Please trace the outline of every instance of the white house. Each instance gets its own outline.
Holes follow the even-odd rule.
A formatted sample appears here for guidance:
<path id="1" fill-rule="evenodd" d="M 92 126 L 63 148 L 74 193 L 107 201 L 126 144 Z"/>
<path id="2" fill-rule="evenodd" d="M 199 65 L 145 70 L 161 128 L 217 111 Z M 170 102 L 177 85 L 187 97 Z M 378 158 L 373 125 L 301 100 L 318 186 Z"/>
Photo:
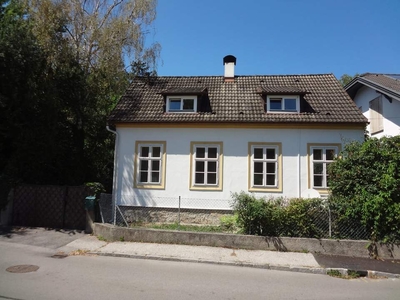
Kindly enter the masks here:
<path id="1" fill-rule="evenodd" d="M 168 207 L 171 199 L 199 199 L 199 201 L 187 202 L 186 208 L 199 208 L 227 209 L 232 192 L 246 191 L 261 196 L 308 197 L 313 189 L 324 195 L 328 192 L 327 166 L 347 141 L 362 140 L 367 120 L 341 86 L 333 74 L 299 75 L 235 76 L 236 57 L 226 56 L 224 60 L 225 76 L 205 76 L 136 78 L 109 117 L 109 125 L 117 132 L 115 161 L 114 192 L 117 205 Z"/>
<path id="2" fill-rule="evenodd" d="M 400 134 L 400 74 L 375 74 L 367 73 L 353 79 L 350 83 L 345 86 L 345 89 L 364 115 L 369 121 L 367 128 L 370 136 L 379 138 L 383 136 L 394 136 Z"/>

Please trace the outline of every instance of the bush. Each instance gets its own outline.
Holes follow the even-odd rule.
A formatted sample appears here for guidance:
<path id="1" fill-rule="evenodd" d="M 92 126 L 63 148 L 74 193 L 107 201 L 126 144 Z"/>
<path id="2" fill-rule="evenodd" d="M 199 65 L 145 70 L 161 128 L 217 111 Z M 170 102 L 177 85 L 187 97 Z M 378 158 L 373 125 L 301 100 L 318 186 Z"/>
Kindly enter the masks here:
<path id="1" fill-rule="evenodd" d="M 374 241 L 400 241 L 400 136 L 394 137 L 384 137 L 380 139 L 373 138 L 367 139 L 364 143 L 354 142 L 347 144 L 338 159 L 329 166 L 330 185 L 332 196 L 330 199 L 331 204 L 335 205 L 343 218 L 352 219 L 357 221 L 364 226 L 370 238 Z"/>
<path id="2" fill-rule="evenodd" d="M 319 199 L 293 199 L 289 200 L 281 198 L 269 199 L 261 198 L 257 198 L 252 195 L 243 192 L 232 194 L 233 201 L 232 207 L 237 215 L 237 223 L 240 228 L 242 233 L 254 235 L 273 236 L 306 237 L 321 237 L 323 233 L 327 231 L 328 223 L 328 217 L 324 215 L 321 211 L 323 200 Z"/>

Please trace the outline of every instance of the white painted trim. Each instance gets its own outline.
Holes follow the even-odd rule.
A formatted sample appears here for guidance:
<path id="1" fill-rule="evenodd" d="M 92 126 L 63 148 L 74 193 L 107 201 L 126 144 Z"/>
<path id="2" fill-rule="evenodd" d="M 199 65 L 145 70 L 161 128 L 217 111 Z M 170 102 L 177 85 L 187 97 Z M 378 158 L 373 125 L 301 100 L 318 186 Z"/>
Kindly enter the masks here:
<path id="1" fill-rule="evenodd" d="M 170 95 L 172 96 L 167 96 L 166 103 L 166 112 L 175 113 L 196 113 L 197 111 L 197 96 L 191 95 L 176 95 L 178 96 Z M 185 99 L 191 99 L 195 102 L 194 103 L 193 111 L 184 111 L 183 108 L 183 100 Z M 179 111 L 173 110 L 172 112 L 170 109 L 170 100 L 173 99 L 171 100 L 180 99 L 181 102 L 180 109 Z"/>
<path id="2" fill-rule="evenodd" d="M 267 106 L 267 110 L 265 111 L 272 113 L 299 113 L 300 111 L 300 99 L 299 95 L 268 95 L 267 98 L 266 104 Z M 284 107 L 284 99 L 296 99 L 296 111 L 288 110 L 287 112 L 285 109 L 279 110 L 271 110 L 270 107 L 270 99 L 273 98 L 281 98 L 282 100 L 282 107 Z"/>

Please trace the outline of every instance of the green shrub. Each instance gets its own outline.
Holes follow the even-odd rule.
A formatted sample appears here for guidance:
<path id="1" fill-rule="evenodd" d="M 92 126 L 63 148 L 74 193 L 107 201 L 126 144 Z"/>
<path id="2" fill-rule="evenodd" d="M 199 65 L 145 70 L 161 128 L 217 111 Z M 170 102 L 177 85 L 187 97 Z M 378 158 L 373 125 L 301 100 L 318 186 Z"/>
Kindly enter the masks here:
<path id="1" fill-rule="evenodd" d="M 323 200 L 319 199 L 293 199 L 289 200 L 281 198 L 269 199 L 261 198 L 257 198 L 252 195 L 242 192 L 232 194 L 233 201 L 232 207 L 237 215 L 237 223 L 243 233 L 247 234 L 269 236 L 309 237 L 318 237 L 322 236 L 323 232 L 327 232 L 328 222 L 328 217 L 321 212 Z"/>
<path id="2" fill-rule="evenodd" d="M 232 214 L 234 215 L 225 215 L 220 218 L 220 225 L 221 231 L 226 232 L 236 233 L 238 230 L 237 222 L 238 218 L 237 214 Z"/>
<path id="3" fill-rule="evenodd" d="M 362 224 L 373 241 L 400 241 L 400 136 L 394 137 L 384 137 L 380 139 L 373 138 L 367 139 L 364 143 L 354 142 L 347 144 L 338 159 L 329 166 L 330 186 L 332 194 L 330 199 L 331 205 L 335 205 L 343 219 L 351 219 Z"/>

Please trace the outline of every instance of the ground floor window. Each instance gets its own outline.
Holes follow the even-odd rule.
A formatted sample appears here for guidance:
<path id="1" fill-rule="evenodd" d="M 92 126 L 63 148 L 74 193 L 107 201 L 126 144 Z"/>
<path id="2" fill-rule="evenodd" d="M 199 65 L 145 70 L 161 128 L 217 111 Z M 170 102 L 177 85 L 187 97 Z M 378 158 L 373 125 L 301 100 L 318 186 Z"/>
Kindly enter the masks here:
<path id="1" fill-rule="evenodd" d="M 192 142 L 191 145 L 191 189 L 222 189 L 222 142 Z"/>
<path id="2" fill-rule="evenodd" d="M 249 143 L 249 191 L 262 191 L 267 190 L 276 191 L 281 188 L 281 143 L 274 144 L 266 143 Z"/>
<path id="3" fill-rule="evenodd" d="M 143 141 L 141 142 L 137 141 L 136 143 L 135 176 L 135 183 L 136 187 L 141 188 L 164 188 L 165 164 L 165 154 L 166 142 L 147 142 Z"/>
<path id="4" fill-rule="evenodd" d="M 329 189 L 329 179 L 328 168 L 329 164 L 333 162 L 339 151 L 340 145 L 327 145 L 329 144 L 314 145 L 310 144 L 308 154 L 309 152 L 309 159 L 310 163 L 309 167 L 310 181 L 310 187 L 316 189 Z"/>

